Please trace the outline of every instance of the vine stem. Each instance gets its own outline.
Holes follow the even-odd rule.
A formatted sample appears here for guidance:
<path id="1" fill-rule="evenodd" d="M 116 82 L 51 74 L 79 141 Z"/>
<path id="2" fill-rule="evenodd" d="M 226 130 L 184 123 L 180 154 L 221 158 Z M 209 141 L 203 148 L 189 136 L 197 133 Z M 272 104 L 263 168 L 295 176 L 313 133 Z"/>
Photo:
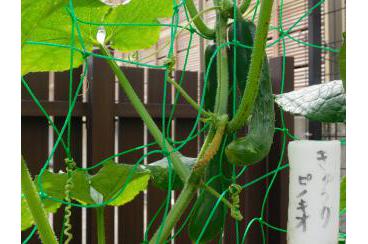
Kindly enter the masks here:
<path id="1" fill-rule="evenodd" d="M 121 69 L 114 60 L 110 59 L 106 59 L 106 61 L 109 65 L 117 77 L 119 81 L 120 86 L 124 91 L 133 106 L 147 127 L 154 139 L 161 148 L 162 150 L 166 150 L 169 155 L 168 156 L 171 160 L 175 171 L 183 182 L 187 182 L 186 181 L 190 174 L 189 169 L 185 167 L 185 166 L 179 157 L 178 153 L 174 151 L 172 147 L 166 139 L 164 139 L 160 130 L 155 123 L 142 102 L 130 84 L 127 78 L 124 74 Z M 99 44 L 100 49 L 102 54 L 106 56 L 111 57 L 111 55 L 109 51 L 103 44 Z"/>
<path id="2" fill-rule="evenodd" d="M 152 238 L 149 242 L 149 244 L 155 244 L 160 243 L 158 244 L 164 243 L 166 239 L 170 234 L 175 224 L 176 224 L 186 208 L 187 208 L 193 197 L 194 197 L 198 187 L 195 185 L 187 182 L 184 186 L 184 187 L 175 204 L 169 213 L 167 217 L 167 219 L 161 231 L 160 232 L 160 228 L 157 230 Z"/>
<path id="3" fill-rule="evenodd" d="M 242 0 L 244 1 L 240 4 L 239 9 L 242 14 L 246 12 L 245 11 L 249 8 L 251 1 L 252 0 Z"/>
<path id="4" fill-rule="evenodd" d="M 259 82 L 260 74 L 264 57 L 268 31 L 270 20 L 272 8 L 274 0 L 263 0 L 261 3 L 258 26 L 257 27 L 251 61 L 249 70 L 245 89 L 238 109 L 237 110 L 235 115 L 228 125 L 228 131 L 233 132 L 239 129 L 244 125 L 248 118 L 252 110 L 259 88 Z"/>
<path id="5" fill-rule="evenodd" d="M 201 186 L 203 189 L 217 198 L 220 198 L 221 196 L 221 194 L 220 194 L 214 189 L 210 186 L 205 184 L 202 184 Z M 232 209 L 233 205 L 224 197 L 222 197 L 221 200 L 227 208 Z"/>
<path id="6" fill-rule="evenodd" d="M 105 230 L 104 213 L 104 207 L 99 207 L 97 208 L 96 209 L 97 226 L 97 230 L 98 244 L 104 244 L 106 243 L 105 234 Z"/>
<path id="7" fill-rule="evenodd" d="M 40 238 L 43 243 L 57 244 L 57 240 L 52 228 L 49 222 L 46 214 L 42 206 L 43 205 L 32 179 L 24 159 L 22 156 L 21 161 L 21 182 L 22 192 L 24 195 L 31 213 L 37 227 Z"/>
<path id="8" fill-rule="evenodd" d="M 172 84 L 182 97 L 198 112 L 200 112 L 207 117 L 211 117 L 212 115 L 213 114 L 203 109 L 201 109 L 198 103 L 192 99 L 192 98 L 175 80 L 169 77 L 168 80 L 168 82 Z"/>
<path id="9" fill-rule="evenodd" d="M 210 28 L 206 25 L 201 17 L 195 17 L 198 16 L 198 12 L 194 3 L 193 0 L 186 0 L 185 3 L 185 5 L 195 25 L 198 30 L 205 38 L 210 39 L 214 39 L 215 37 L 215 30 Z"/>

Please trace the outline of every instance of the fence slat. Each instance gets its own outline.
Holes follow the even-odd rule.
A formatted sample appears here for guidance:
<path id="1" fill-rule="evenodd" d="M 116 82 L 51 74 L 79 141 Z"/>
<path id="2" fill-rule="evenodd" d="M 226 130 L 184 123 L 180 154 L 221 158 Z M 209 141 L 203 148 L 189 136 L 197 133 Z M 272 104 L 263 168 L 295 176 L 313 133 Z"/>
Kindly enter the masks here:
<path id="1" fill-rule="evenodd" d="M 89 111 L 87 123 L 87 127 L 88 135 L 87 139 L 88 165 L 94 165 L 105 158 L 114 154 L 114 116 L 113 112 L 114 96 L 114 91 L 115 77 L 107 63 L 104 60 L 96 58 L 92 58 L 88 60 L 91 61 L 88 80 L 89 84 L 88 95 Z M 87 243 L 97 243 L 96 213 L 96 209 L 87 209 L 87 227 Z M 114 212 L 112 207 L 105 207 L 105 227 L 106 243 L 114 243 Z"/>
<path id="2" fill-rule="evenodd" d="M 132 201 L 119 208 L 119 226 L 118 230 L 119 234 L 119 243 L 140 243 L 143 239 L 143 232 L 144 218 L 143 213 L 144 209 L 143 202 L 143 194 L 141 193 Z M 139 118 L 129 118 L 121 117 L 119 120 L 119 152 L 121 152 L 144 144 L 144 129 L 142 120 Z M 140 98 L 143 99 L 143 92 L 144 70 L 135 68 L 123 68 L 123 70 L 128 79 Z M 143 149 L 135 152 L 124 155 L 119 158 L 119 162 L 131 164 L 135 164 L 143 154 Z M 119 88 L 119 102 L 128 102 L 126 95 Z"/>
<path id="3" fill-rule="evenodd" d="M 279 173 L 275 181 L 268 201 L 269 211 L 267 220 L 274 226 L 286 229 L 287 221 L 288 202 L 289 176 L 289 169 L 287 168 Z M 271 77 L 273 85 L 273 94 L 280 94 L 282 75 L 282 57 L 277 57 L 270 60 Z M 274 142 L 268 157 L 268 171 L 271 171 L 276 168 L 279 160 L 282 149 L 282 134 L 278 132 L 275 133 Z M 285 83 L 284 92 L 288 92 L 294 90 L 294 57 L 286 57 L 285 70 Z M 286 243 L 286 234 L 284 233 L 274 231 L 267 227 L 267 231 L 269 235 L 269 243 L 274 244 L 282 244 Z M 285 113 L 284 117 L 286 125 L 290 133 L 293 134 L 294 130 L 294 118 L 291 114 Z M 276 118 L 275 127 L 282 127 L 281 122 L 280 112 L 279 108 L 275 105 Z M 283 164 L 287 158 L 287 150 L 286 149 L 283 160 Z M 291 138 L 287 138 L 289 142 Z"/>
<path id="4" fill-rule="evenodd" d="M 148 75 L 148 104 L 159 104 L 163 102 L 163 92 L 164 74 L 164 70 L 149 70 Z M 147 192 L 147 223 L 149 224 L 150 222 L 161 205 L 165 200 L 167 191 L 160 190 L 150 185 Z M 149 232 L 149 239 L 157 229 L 161 222 L 164 211 L 163 209 L 159 217 L 156 219 Z M 161 159 L 163 155 L 155 154 L 148 157 L 148 163 Z M 167 88 L 167 100 L 165 101 L 170 101 L 171 92 L 170 89 L 170 85 Z M 161 128 L 162 123 L 161 119 L 155 119 L 156 124 Z M 159 149 L 158 145 L 149 148 L 148 152 Z M 153 140 L 152 136 L 148 132 L 148 142 L 152 142 Z"/>

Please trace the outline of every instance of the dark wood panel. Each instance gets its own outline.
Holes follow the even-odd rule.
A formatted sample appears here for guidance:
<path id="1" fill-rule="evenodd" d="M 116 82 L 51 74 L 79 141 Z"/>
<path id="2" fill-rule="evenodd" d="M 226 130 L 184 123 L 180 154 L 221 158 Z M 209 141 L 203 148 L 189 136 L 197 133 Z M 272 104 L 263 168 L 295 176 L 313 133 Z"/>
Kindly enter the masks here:
<path id="1" fill-rule="evenodd" d="M 268 204 L 269 209 L 267 221 L 274 226 L 286 229 L 287 221 L 288 196 L 289 182 L 289 170 L 286 169 L 279 172 L 270 193 Z M 268 171 L 271 171 L 276 168 L 281 156 L 282 146 L 282 132 L 275 132 L 274 141 L 268 159 Z M 282 72 L 282 57 L 270 59 L 271 76 L 273 84 L 273 94 L 279 94 L 281 90 Z M 285 70 L 285 81 L 284 92 L 288 92 L 294 89 L 294 57 L 286 57 Z M 274 231 L 267 227 L 268 235 L 268 242 L 271 244 L 286 244 L 286 234 L 281 232 Z M 284 113 L 284 116 L 286 127 L 292 135 L 294 132 L 294 117 L 288 113 Z M 275 127 L 282 127 L 280 111 L 277 106 L 275 106 L 276 118 Z M 287 148 L 285 148 L 284 156 L 282 159 L 284 164 L 287 159 Z M 271 177 L 267 178 L 270 182 Z M 288 142 L 290 138 L 286 137 Z"/>
<path id="2" fill-rule="evenodd" d="M 164 70 L 149 70 L 148 75 L 148 103 L 162 103 L 163 97 Z M 161 190 L 154 187 L 150 184 L 147 193 L 147 223 L 149 224 L 160 207 L 165 200 L 166 199 L 167 191 Z M 164 211 L 164 208 L 158 218 L 154 222 L 151 227 L 148 234 L 149 240 L 157 229 L 158 229 L 161 222 Z M 160 154 L 154 154 L 148 157 L 148 163 L 161 159 L 163 156 Z M 170 89 L 167 89 L 167 101 L 171 101 L 171 93 Z M 154 119 L 160 129 L 162 124 L 162 119 Z M 147 151 L 151 151 L 161 149 L 157 146 L 153 146 Z M 148 142 L 152 142 L 153 140 L 152 136 L 149 134 L 148 138 Z"/>
<path id="3" fill-rule="evenodd" d="M 89 83 L 88 96 L 88 101 L 89 105 L 88 110 L 87 131 L 88 135 L 87 141 L 88 163 L 89 166 L 94 165 L 105 158 L 114 154 L 114 119 L 113 115 L 114 93 L 114 89 L 115 77 L 105 60 L 91 57 L 89 60 L 90 64 L 89 66 L 88 79 Z M 94 209 L 87 209 L 87 216 L 88 219 L 87 224 L 87 242 L 92 244 L 97 243 L 96 210 Z M 106 207 L 104 212 L 105 218 L 105 229 L 106 243 L 114 243 L 114 212 L 112 207 Z"/>
<path id="4" fill-rule="evenodd" d="M 140 99 L 143 101 L 144 97 L 144 69 L 142 68 L 128 67 L 122 67 L 121 69 L 129 81 L 131 85 L 134 89 Z M 119 86 L 119 102 L 122 103 L 127 103 L 131 104 L 128 98 L 122 89 Z"/>
<path id="5" fill-rule="evenodd" d="M 143 222 L 144 218 L 143 213 L 144 209 L 143 202 L 143 193 L 139 194 L 133 201 L 119 208 L 119 243 L 140 243 L 143 239 Z M 119 89 L 119 102 L 122 103 L 120 107 L 116 107 L 116 113 L 124 112 L 124 118 L 119 118 L 119 151 L 124 151 L 144 144 L 144 130 L 143 123 L 140 119 L 137 114 L 132 113 L 134 118 L 127 118 L 127 111 L 131 111 L 134 110 L 122 89 Z M 143 69 L 128 67 L 130 68 L 121 68 L 127 77 L 138 96 L 143 100 L 144 85 L 144 74 Z M 119 162 L 131 164 L 135 164 L 143 154 L 143 149 L 135 152 L 124 155 L 119 158 Z"/>
<path id="6" fill-rule="evenodd" d="M 40 73 L 30 73 L 25 76 L 24 79 L 36 97 L 40 100 L 47 100 L 48 98 L 49 73 L 47 72 L 44 72 Z M 32 99 L 25 87 L 22 84 L 21 89 L 21 98 L 30 100 Z"/>
<path id="7" fill-rule="evenodd" d="M 66 116 L 68 112 L 69 108 L 69 105 L 67 101 L 40 101 L 40 102 L 42 106 L 50 116 Z M 22 116 L 28 116 L 37 117 L 44 116 L 40 109 L 38 107 L 33 101 L 27 100 L 22 100 L 21 105 L 21 112 Z M 72 113 L 73 118 L 74 117 L 79 117 L 87 115 L 88 108 L 88 104 L 86 103 L 77 102 Z"/>

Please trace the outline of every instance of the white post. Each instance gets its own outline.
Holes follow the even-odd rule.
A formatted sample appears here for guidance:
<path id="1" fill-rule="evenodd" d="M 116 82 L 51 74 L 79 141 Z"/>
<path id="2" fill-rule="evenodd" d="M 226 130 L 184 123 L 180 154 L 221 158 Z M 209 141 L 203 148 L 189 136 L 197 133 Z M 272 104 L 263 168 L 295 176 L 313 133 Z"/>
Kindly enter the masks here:
<path id="1" fill-rule="evenodd" d="M 340 179 L 341 146 L 339 141 L 311 141 L 302 140 L 290 142 L 288 148 L 288 154 L 290 169 L 289 198 L 287 233 L 287 239 L 289 244 L 336 244 L 338 243 Z"/>

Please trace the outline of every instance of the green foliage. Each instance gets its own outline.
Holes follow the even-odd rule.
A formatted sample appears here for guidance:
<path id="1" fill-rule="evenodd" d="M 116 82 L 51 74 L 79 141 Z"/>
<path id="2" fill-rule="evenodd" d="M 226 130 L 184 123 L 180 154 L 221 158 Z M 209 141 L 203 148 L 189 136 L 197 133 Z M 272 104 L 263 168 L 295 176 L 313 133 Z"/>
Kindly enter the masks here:
<path id="1" fill-rule="evenodd" d="M 346 207 L 346 177 L 344 177 L 341 182 L 340 185 L 340 210 L 344 210 Z"/>
<path id="2" fill-rule="evenodd" d="M 345 90 L 346 88 L 346 32 L 345 32 L 341 35 L 343 35 L 343 43 L 340 50 L 340 75 L 343 82 L 344 88 Z"/>
<path id="3" fill-rule="evenodd" d="M 118 197 L 108 205 L 120 206 L 134 199 L 139 193 L 147 188 L 148 182 L 150 175 L 149 171 L 138 168 L 136 172 L 132 172 L 134 165 L 118 164 L 111 161 L 105 164 L 96 174 L 92 176 L 85 172 L 77 170 L 73 172 L 72 179 L 72 183 L 71 198 L 83 204 L 96 204 L 93 194 L 98 193 L 102 195 L 102 200 L 107 201 L 115 197 Z M 67 174 L 62 172 L 56 173 L 46 171 L 42 176 L 41 180 L 42 184 L 42 190 L 50 197 L 62 200 L 65 198 L 65 186 L 67 179 Z M 22 198 L 21 202 L 22 214 L 22 230 L 28 229 L 34 222 L 26 201 Z M 45 211 L 48 213 L 54 213 L 61 205 L 61 203 L 48 199 L 44 199 L 43 203 Z M 38 186 L 38 181 L 36 176 L 35 184 Z M 125 187 L 123 192 L 121 193 L 122 187 Z M 131 174 L 129 181 L 127 177 Z"/>
<path id="4" fill-rule="evenodd" d="M 112 26 L 106 27 L 106 38 L 112 41 L 112 47 L 122 51 L 131 51 L 150 47 L 158 41 L 159 35 L 160 27 L 156 26 L 134 26 L 134 24 L 158 24 L 158 18 L 171 16 L 172 12 L 172 0 L 133 0 L 127 4 L 114 7 L 105 4 L 98 0 L 72 0 L 74 13 L 77 18 L 82 21 L 97 23 L 96 25 L 84 24 L 76 21 L 74 27 L 74 33 L 72 30 L 72 10 L 68 4 L 69 1 L 60 1 L 22 0 L 22 73 L 23 75 L 29 72 L 48 71 L 62 71 L 70 69 L 70 52 L 71 38 L 74 38 L 74 47 L 86 51 L 92 51 L 93 47 L 96 42 L 96 35 L 99 27 L 99 23 L 126 23 L 133 24 L 133 26 Z M 81 53 L 75 51 L 73 67 L 77 67 L 81 65 L 83 61 L 83 57 Z M 26 41 L 39 42 L 45 42 L 60 45 L 64 45 L 64 47 L 25 43 Z M 81 36 L 77 36 L 79 31 Z"/>
<path id="5" fill-rule="evenodd" d="M 142 191 L 146 189 L 150 176 L 150 172 L 139 168 L 138 167 L 134 173 L 133 165 L 122 164 L 118 164 L 113 162 L 107 162 L 103 168 L 99 170 L 97 174 L 91 177 L 91 186 L 97 191 L 103 195 L 104 201 L 110 200 L 119 194 L 117 198 L 108 205 L 114 206 L 120 206 L 132 200 Z M 123 193 L 120 193 L 123 187 L 125 187 Z"/>
<path id="6" fill-rule="evenodd" d="M 302 115 L 309 119 L 322 122 L 345 122 L 346 118 L 346 101 L 345 94 L 342 82 L 338 80 L 307 87 L 300 90 L 282 94 L 276 96 L 275 101 L 285 111 L 298 115 Z"/>

